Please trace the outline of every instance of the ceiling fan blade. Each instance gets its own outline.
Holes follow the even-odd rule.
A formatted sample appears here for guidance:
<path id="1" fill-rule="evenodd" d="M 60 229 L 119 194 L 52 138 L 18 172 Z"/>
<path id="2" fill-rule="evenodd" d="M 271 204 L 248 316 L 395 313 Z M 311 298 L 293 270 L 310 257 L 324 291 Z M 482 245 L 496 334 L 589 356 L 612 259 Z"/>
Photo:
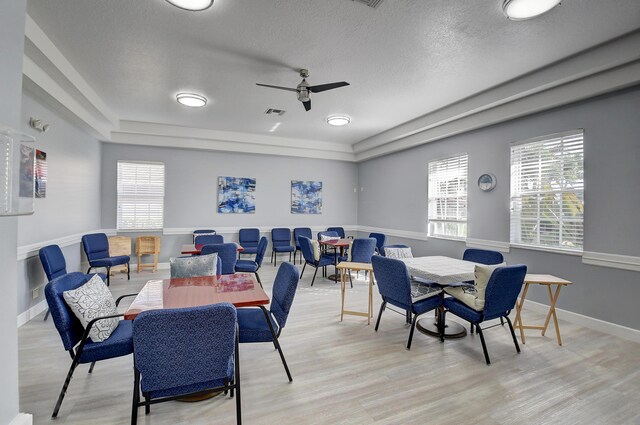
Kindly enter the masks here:
<path id="1" fill-rule="evenodd" d="M 312 86 L 308 87 L 309 92 L 317 93 L 333 89 L 342 87 L 350 85 L 349 84 L 349 83 L 342 81 L 344 82 L 338 82 L 319 85 Z"/>
<path id="2" fill-rule="evenodd" d="M 265 87 L 277 89 L 282 90 L 297 92 L 297 89 L 295 88 L 291 88 L 278 86 L 256 83 L 256 85 Z"/>
<path id="3" fill-rule="evenodd" d="M 311 108 L 311 101 L 309 100 L 305 101 L 304 100 L 303 104 L 306 111 L 309 111 Z"/>

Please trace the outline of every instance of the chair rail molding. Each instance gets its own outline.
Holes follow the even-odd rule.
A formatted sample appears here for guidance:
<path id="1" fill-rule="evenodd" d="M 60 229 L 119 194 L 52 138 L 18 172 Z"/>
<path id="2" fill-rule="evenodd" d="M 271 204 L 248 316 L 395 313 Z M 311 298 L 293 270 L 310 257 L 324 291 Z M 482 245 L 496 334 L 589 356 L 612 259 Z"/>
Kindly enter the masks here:
<path id="1" fill-rule="evenodd" d="M 17 261 L 24 260 L 30 257 L 37 256 L 39 249 L 45 246 L 54 244 L 64 247 L 80 243 L 83 235 L 93 233 L 104 233 L 108 236 L 113 236 L 116 234 L 115 230 L 109 229 L 97 229 L 65 236 L 63 236 L 49 240 L 21 246 L 17 247 Z"/>
<path id="2" fill-rule="evenodd" d="M 416 240 L 426 241 L 428 238 L 426 231 L 424 232 L 420 232 L 404 230 L 384 228 L 373 227 L 369 226 L 363 226 L 359 225 L 357 230 L 361 232 L 378 233 L 382 233 L 386 235 L 391 236 Z"/>
<path id="3" fill-rule="evenodd" d="M 505 253 L 510 253 L 510 243 L 508 242 L 490 240 L 467 238 L 466 241 L 466 246 L 470 248 L 476 248 L 493 250 Z"/>
<path id="4" fill-rule="evenodd" d="M 292 230 L 297 227 L 310 227 L 313 232 L 323 231 L 335 225 L 323 225 L 301 226 L 289 226 L 285 225 L 275 226 L 256 226 L 246 225 L 248 226 L 234 227 L 201 226 L 198 228 L 212 228 L 219 234 L 233 234 L 238 233 L 241 228 L 258 228 L 261 233 L 270 233 L 273 228 L 287 227 Z M 164 228 L 162 232 L 163 235 L 191 235 L 196 228 Z M 347 231 L 354 232 L 358 231 L 358 225 L 340 225 Z"/>
<path id="5" fill-rule="evenodd" d="M 582 257 L 582 262 L 585 264 L 634 271 L 640 271 L 640 257 L 605 253 L 584 251 Z"/>

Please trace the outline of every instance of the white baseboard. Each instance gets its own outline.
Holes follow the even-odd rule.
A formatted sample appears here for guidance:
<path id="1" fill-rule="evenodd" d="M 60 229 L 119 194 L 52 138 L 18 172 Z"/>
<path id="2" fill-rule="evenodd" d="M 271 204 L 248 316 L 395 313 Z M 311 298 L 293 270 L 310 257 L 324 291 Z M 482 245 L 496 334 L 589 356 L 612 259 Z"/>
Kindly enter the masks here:
<path id="1" fill-rule="evenodd" d="M 33 417 L 31 414 L 25 413 L 19 413 L 10 423 L 9 425 L 32 425 L 33 423 Z"/>
<path id="2" fill-rule="evenodd" d="M 158 265 L 158 270 L 169 270 L 171 265 L 167 262 L 159 262 Z M 130 267 L 131 273 L 137 273 L 137 263 L 130 263 Z M 143 269 L 144 270 L 140 273 L 143 273 L 150 270 L 148 269 Z M 145 263 L 145 265 L 147 264 L 149 263 Z"/>
<path id="3" fill-rule="evenodd" d="M 18 328 L 22 326 L 35 317 L 41 313 L 47 310 L 48 306 L 46 300 L 42 300 L 24 312 L 17 316 L 17 326 Z"/>
<path id="4" fill-rule="evenodd" d="M 635 329 L 594 318 L 562 309 L 556 308 L 556 312 L 559 319 L 592 329 L 601 332 L 622 338 L 634 342 L 640 343 L 640 330 Z M 525 302 L 525 309 L 545 314 L 548 312 L 549 306 L 545 304 L 526 299 Z"/>

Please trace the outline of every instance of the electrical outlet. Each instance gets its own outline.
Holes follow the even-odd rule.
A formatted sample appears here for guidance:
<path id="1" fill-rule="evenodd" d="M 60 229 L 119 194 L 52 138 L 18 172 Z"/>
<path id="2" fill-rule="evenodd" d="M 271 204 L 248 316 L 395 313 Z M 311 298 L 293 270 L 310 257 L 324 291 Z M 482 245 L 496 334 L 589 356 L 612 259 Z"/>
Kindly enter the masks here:
<path id="1" fill-rule="evenodd" d="M 32 295 L 33 299 L 37 299 L 39 296 L 39 287 L 34 289 L 33 288 Z"/>
<path id="2" fill-rule="evenodd" d="M 357 193 L 357 188 L 354 187 L 353 190 L 354 193 Z"/>

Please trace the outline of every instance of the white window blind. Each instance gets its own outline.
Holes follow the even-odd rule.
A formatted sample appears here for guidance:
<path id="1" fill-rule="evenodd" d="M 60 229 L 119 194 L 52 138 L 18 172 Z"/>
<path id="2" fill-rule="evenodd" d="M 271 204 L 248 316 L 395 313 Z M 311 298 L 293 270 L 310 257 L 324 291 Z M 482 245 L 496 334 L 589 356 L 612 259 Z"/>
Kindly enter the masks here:
<path id="1" fill-rule="evenodd" d="M 466 238 L 467 234 L 467 198 L 468 154 L 464 154 L 429 162 L 428 169 L 428 233 L 432 236 L 442 236 Z"/>
<path id="2" fill-rule="evenodd" d="M 162 229 L 163 225 L 165 178 L 164 163 L 118 161 L 117 166 L 117 230 L 153 230 Z"/>
<path id="3" fill-rule="evenodd" d="M 583 250 L 584 177 L 583 130 L 550 135 L 511 146 L 511 243 L 575 250 Z"/>

